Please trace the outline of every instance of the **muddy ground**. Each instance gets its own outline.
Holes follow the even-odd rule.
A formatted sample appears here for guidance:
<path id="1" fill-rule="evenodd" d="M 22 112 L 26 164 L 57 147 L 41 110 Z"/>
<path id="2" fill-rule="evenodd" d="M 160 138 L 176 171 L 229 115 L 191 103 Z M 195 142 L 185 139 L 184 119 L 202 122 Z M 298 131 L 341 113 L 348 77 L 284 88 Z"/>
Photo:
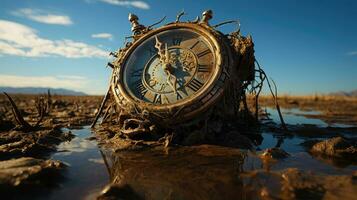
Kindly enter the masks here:
<path id="1" fill-rule="evenodd" d="M 274 107 L 273 101 L 268 97 L 261 97 L 260 125 L 243 131 L 231 131 L 219 136 L 194 132 L 190 133 L 177 144 L 173 135 L 162 135 L 153 140 L 148 141 L 140 138 L 133 139 L 125 137 L 117 126 L 96 126 L 94 133 L 88 140 L 96 140 L 101 150 L 103 159 L 110 177 L 109 183 L 101 192 L 91 197 L 102 199 L 234 199 L 238 196 L 245 199 L 354 199 L 357 195 L 357 126 L 357 99 L 340 97 L 292 97 L 286 96 L 279 99 L 280 106 L 286 114 L 293 108 L 311 112 L 293 113 L 308 118 L 319 119 L 327 123 L 327 127 L 314 124 L 288 124 L 288 130 L 282 129 L 278 121 L 270 120 L 274 116 L 270 113 L 265 113 L 265 108 Z M 71 167 L 60 161 L 50 159 L 52 154 L 58 151 L 58 145 L 73 140 L 75 136 L 70 129 L 80 129 L 91 124 L 103 97 L 95 96 L 72 97 L 51 95 L 49 111 L 43 118 L 39 126 L 29 129 L 19 126 L 14 118 L 9 101 L 4 95 L 0 95 L 0 190 L 3 195 L 15 198 L 39 198 L 47 193 L 54 192 L 66 178 L 64 171 Z M 281 144 L 292 138 L 299 138 L 301 149 L 316 160 L 344 171 L 336 173 L 320 173 L 312 166 L 297 167 L 290 165 L 289 159 L 297 163 L 295 154 L 285 150 Z M 31 125 L 35 124 L 39 118 L 36 107 L 39 96 L 25 95 L 11 95 L 25 120 Z M 267 131 L 277 138 L 276 144 L 268 148 L 262 147 Z M 251 167 L 252 163 L 260 163 L 258 168 Z M 248 102 L 253 108 L 253 101 Z M 213 125 L 212 129 L 218 126 Z"/>
<path id="2" fill-rule="evenodd" d="M 45 105 L 50 100 L 49 106 L 39 125 L 35 127 L 35 123 L 41 118 L 36 107 L 38 104 L 40 96 L 35 95 L 11 95 L 12 98 L 24 119 L 31 127 L 25 127 L 18 123 L 15 119 L 10 102 L 5 95 L 0 95 L 0 190 L 2 195 L 14 198 L 29 198 L 29 193 L 24 196 L 18 191 L 27 191 L 31 193 L 34 191 L 35 196 L 41 196 L 42 191 L 41 188 L 49 188 L 54 187 L 60 183 L 56 182 L 61 179 L 61 175 L 68 166 L 60 161 L 49 159 L 51 154 L 57 151 L 57 145 L 63 142 L 70 141 L 74 136 L 70 131 L 66 131 L 62 128 L 75 129 L 81 128 L 91 123 L 102 97 L 76 97 L 51 95 L 49 100 L 46 94 L 41 95 L 45 101 Z"/>
<path id="3" fill-rule="evenodd" d="M 300 114 L 310 118 L 315 118 L 320 119 L 331 125 L 335 123 L 357 126 L 357 97 L 335 96 L 314 95 L 310 96 L 292 96 L 284 95 L 278 98 L 280 107 L 287 109 L 291 109 L 295 108 L 299 109 L 303 111 L 314 111 L 317 113 Z M 274 102 L 270 96 L 262 96 L 259 98 L 259 102 L 262 107 L 275 107 Z"/>

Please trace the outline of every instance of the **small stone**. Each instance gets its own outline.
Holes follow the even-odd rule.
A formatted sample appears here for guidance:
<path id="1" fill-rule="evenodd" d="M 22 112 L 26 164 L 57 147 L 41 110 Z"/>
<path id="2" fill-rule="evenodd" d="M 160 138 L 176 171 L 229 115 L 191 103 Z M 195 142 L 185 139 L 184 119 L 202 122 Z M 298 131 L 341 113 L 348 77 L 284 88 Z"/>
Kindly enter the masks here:
<path id="1" fill-rule="evenodd" d="M 95 136 L 91 136 L 91 137 L 86 138 L 86 140 L 92 141 L 96 140 L 96 137 Z"/>
<path id="2" fill-rule="evenodd" d="M 341 137 L 337 137 L 329 139 L 317 143 L 313 145 L 310 151 L 313 153 L 321 154 L 323 155 L 335 157 L 357 157 L 357 148 L 352 145 L 349 141 Z"/>
<path id="3" fill-rule="evenodd" d="M 65 169 L 66 165 L 59 161 L 53 160 L 47 160 L 37 159 L 30 157 L 23 157 L 21 158 L 8 160 L 4 161 L 0 161 L 0 188 L 11 188 L 16 187 L 23 184 L 30 185 L 46 184 L 45 182 L 50 180 L 47 176 L 54 176 L 59 175 L 60 170 Z"/>
<path id="4" fill-rule="evenodd" d="M 290 156 L 287 152 L 282 149 L 278 148 L 269 148 L 265 150 L 261 155 L 261 157 L 266 158 L 278 159 L 282 159 L 286 158 Z"/>

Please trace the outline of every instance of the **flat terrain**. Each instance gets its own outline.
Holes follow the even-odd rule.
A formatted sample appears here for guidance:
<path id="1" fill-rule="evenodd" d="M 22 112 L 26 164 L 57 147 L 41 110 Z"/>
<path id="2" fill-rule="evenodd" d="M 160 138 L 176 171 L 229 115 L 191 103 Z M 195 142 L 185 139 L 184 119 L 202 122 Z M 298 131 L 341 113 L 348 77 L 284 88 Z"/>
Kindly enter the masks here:
<path id="1" fill-rule="evenodd" d="M 92 122 L 102 99 L 102 96 L 65 96 L 11 95 L 25 123 L 19 123 L 22 119 L 15 118 L 11 104 L 5 95 L 0 95 L 0 193 L 6 197 L 15 198 L 37 197 L 42 199 L 83 198 L 115 199 L 119 197 L 130 199 L 231 199 L 239 196 L 243 199 L 353 199 L 357 194 L 357 185 L 355 181 L 357 176 L 357 98 L 330 96 L 283 96 L 278 99 L 283 115 L 287 122 L 287 130 L 282 129 L 274 111 L 275 105 L 270 96 L 261 96 L 259 103 L 260 107 L 259 111 L 260 123 L 242 131 L 237 130 L 215 134 L 213 129 L 218 130 L 219 124 L 212 124 L 213 128 L 205 133 L 197 131 L 188 132 L 185 137 L 180 139 L 181 143 L 175 143 L 172 135 L 161 136 L 157 141 L 126 137 L 116 125 L 104 124 L 93 129 L 88 127 Z M 254 108 L 253 97 L 248 97 L 249 107 Z M 109 174 L 108 180 L 104 178 L 103 174 Z"/>
<path id="2" fill-rule="evenodd" d="M 316 111 L 316 113 L 304 114 L 303 115 L 309 118 L 315 118 L 323 120 L 328 124 L 332 124 L 337 123 L 357 126 L 357 97 L 333 96 L 316 95 L 314 96 L 290 96 L 287 95 L 278 97 L 278 101 L 281 108 L 290 109 L 298 109 L 302 111 Z M 270 96 L 260 96 L 259 103 L 261 107 L 268 107 L 275 108 L 274 102 Z"/>

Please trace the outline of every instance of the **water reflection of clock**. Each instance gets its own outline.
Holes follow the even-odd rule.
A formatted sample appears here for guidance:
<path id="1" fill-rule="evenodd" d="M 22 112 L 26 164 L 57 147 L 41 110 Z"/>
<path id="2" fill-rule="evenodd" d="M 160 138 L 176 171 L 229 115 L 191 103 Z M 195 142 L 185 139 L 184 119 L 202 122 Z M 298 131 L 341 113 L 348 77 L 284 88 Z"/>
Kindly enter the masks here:
<path id="1" fill-rule="evenodd" d="M 227 77 L 226 72 L 227 68 L 230 63 L 229 48 L 225 41 L 220 37 L 220 33 L 215 31 L 207 26 L 189 23 L 174 23 L 148 32 L 133 43 L 126 52 L 123 58 L 123 61 L 118 73 L 118 82 L 114 88 L 114 92 L 121 96 L 128 102 L 132 102 L 139 109 L 163 114 L 179 116 L 178 118 L 184 119 L 192 117 L 203 112 L 221 97 Z"/>

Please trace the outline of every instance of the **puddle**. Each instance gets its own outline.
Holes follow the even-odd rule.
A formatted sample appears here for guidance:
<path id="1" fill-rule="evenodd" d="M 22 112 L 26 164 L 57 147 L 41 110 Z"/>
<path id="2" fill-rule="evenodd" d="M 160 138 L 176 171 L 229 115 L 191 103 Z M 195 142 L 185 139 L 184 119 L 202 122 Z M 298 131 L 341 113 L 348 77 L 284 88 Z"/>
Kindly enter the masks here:
<path id="1" fill-rule="evenodd" d="M 135 196 L 146 197 L 143 199 L 255 199 L 259 198 L 255 192 L 251 192 L 250 187 L 258 186 L 263 184 L 259 178 L 254 176 L 248 176 L 248 180 L 242 176 L 248 172 L 254 171 L 256 172 L 279 171 L 288 168 L 296 168 L 321 174 L 329 175 L 350 174 L 357 169 L 356 167 L 339 168 L 319 160 L 315 159 L 308 154 L 303 152 L 291 154 L 291 157 L 277 162 L 267 166 L 255 155 L 251 153 L 231 148 L 208 145 L 173 148 L 167 152 L 154 150 L 149 150 L 142 152 L 123 152 L 108 154 L 104 156 L 108 161 L 108 166 L 112 182 L 129 187 L 131 194 Z"/>
<path id="2" fill-rule="evenodd" d="M 65 175 L 66 179 L 59 188 L 55 189 L 42 199 L 95 199 L 104 186 L 111 182 L 128 186 L 132 194 L 151 199 L 234 199 L 238 196 L 247 199 L 255 199 L 257 194 L 248 192 L 246 180 L 241 177 L 242 172 L 271 170 L 278 171 L 288 168 L 295 168 L 325 175 L 334 175 L 350 174 L 357 169 L 356 165 L 342 165 L 331 160 L 322 159 L 313 157 L 300 145 L 307 138 L 293 137 L 286 137 L 281 141 L 281 148 L 288 152 L 291 156 L 268 166 L 254 153 L 237 149 L 211 145 L 191 146 L 171 148 L 167 151 L 151 149 L 143 151 L 134 151 L 114 153 L 109 151 L 99 151 L 96 141 L 91 141 L 86 138 L 92 136 L 89 126 L 79 130 L 71 130 L 77 136 L 71 141 L 60 145 L 57 152 L 51 158 L 60 160 L 70 165 Z M 320 126 L 328 125 L 319 119 L 309 119 L 300 115 L 296 117 L 295 113 L 301 114 L 306 111 L 292 110 L 283 110 L 285 119 L 288 124 L 316 124 Z M 263 142 L 257 147 L 259 155 L 259 150 L 275 147 L 281 137 L 277 134 L 272 132 L 262 132 Z M 275 110 L 268 109 L 274 121 L 279 121 Z M 250 181 L 252 185 L 261 183 L 254 179 Z"/>
<path id="3" fill-rule="evenodd" d="M 287 124 L 293 125 L 304 124 L 313 124 L 320 127 L 327 127 L 328 125 L 327 123 L 322 120 L 313 118 L 308 118 L 302 115 L 316 114 L 320 114 L 319 113 L 318 111 L 303 111 L 295 108 L 293 109 L 281 109 L 282 114 L 285 122 Z M 275 123 L 280 123 L 280 121 L 278 113 L 275 109 L 270 108 L 266 108 L 266 111 L 271 115 L 269 116 Z"/>
<path id="4" fill-rule="evenodd" d="M 290 153 L 295 153 L 299 152 L 304 151 L 304 148 L 300 145 L 299 144 L 306 140 L 302 139 L 304 138 L 294 137 L 284 137 L 282 143 L 280 147 L 286 151 Z M 278 142 L 280 136 L 270 132 L 264 132 L 263 134 L 262 132 L 263 139 L 262 144 L 258 146 L 259 149 L 263 149 L 275 147 L 275 146 Z"/>
<path id="5" fill-rule="evenodd" d="M 57 153 L 53 154 L 52 159 L 54 159 L 62 161 L 69 165 L 65 174 L 66 180 L 62 182 L 59 188 L 53 191 L 50 195 L 45 197 L 44 199 L 50 199 L 54 200 L 59 199 L 95 199 L 97 194 L 110 180 L 101 155 L 97 146 L 96 141 L 90 141 L 85 138 L 92 136 L 89 126 L 84 128 L 77 130 L 70 130 L 77 136 L 69 142 L 66 142 L 59 145 Z"/>

